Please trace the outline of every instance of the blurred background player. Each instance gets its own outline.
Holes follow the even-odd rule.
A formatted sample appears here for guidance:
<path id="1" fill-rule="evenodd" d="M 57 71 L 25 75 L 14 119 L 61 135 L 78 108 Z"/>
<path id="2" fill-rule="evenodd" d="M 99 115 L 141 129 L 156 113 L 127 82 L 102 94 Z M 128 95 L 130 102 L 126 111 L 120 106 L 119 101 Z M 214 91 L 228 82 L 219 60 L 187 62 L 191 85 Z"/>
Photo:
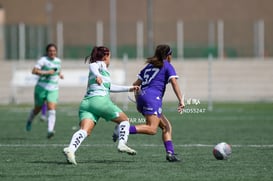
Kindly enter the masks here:
<path id="1" fill-rule="evenodd" d="M 162 114 L 162 102 L 166 87 L 166 85 L 170 82 L 178 100 L 178 112 L 181 112 L 184 107 L 184 102 L 183 97 L 178 84 L 176 80 L 178 77 L 174 68 L 170 63 L 172 56 L 172 52 L 171 48 L 167 45 L 158 45 L 155 51 L 154 56 L 147 59 L 147 64 L 144 69 L 142 69 L 138 76 L 138 79 L 132 84 L 134 85 L 141 86 L 141 90 L 136 94 L 136 99 L 137 107 L 138 111 L 144 115 L 146 120 L 146 124 L 132 125 L 130 127 L 130 134 L 145 134 L 152 135 L 156 134 L 158 126 L 162 129 L 162 137 L 164 144 L 166 152 L 166 160 L 173 162 L 181 161 L 180 160 L 175 153 L 172 141 L 172 128 L 170 123 L 166 116 Z M 113 136 L 113 140 L 116 141 L 118 133 L 116 127 Z"/>
<path id="2" fill-rule="evenodd" d="M 118 107 L 112 102 L 109 93 L 112 92 L 123 92 L 134 91 L 139 90 L 139 86 L 119 86 L 111 84 L 111 80 L 109 71 L 107 69 L 110 63 L 110 52 L 108 48 L 101 46 L 99 47 L 94 47 L 92 51 L 90 56 L 86 57 L 85 61 L 88 61 L 89 65 L 89 71 L 87 91 L 81 103 L 79 108 L 80 128 L 72 137 L 70 143 L 68 147 L 64 148 L 63 152 L 65 155 L 68 162 L 77 165 L 75 158 L 75 153 L 85 138 L 90 135 L 95 126 L 98 122 L 100 118 L 104 118 L 107 121 L 112 121 L 118 124 L 119 135 L 118 152 L 125 152 L 131 155 L 135 155 L 136 151 L 127 146 L 127 142 L 129 133 L 129 129 L 130 125 L 127 115 Z"/>
<path id="3" fill-rule="evenodd" d="M 34 94 L 34 108 L 30 112 L 26 125 L 26 130 L 31 131 L 32 126 L 32 122 L 37 114 L 40 112 L 43 105 L 46 101 L 48 113 L 48 130 L 47 137 L 48 139 L 54 136 L 55 131 L 54 130 L 56 118 L 56 105 L 58 101 L 59 93 L 59 86 L 58 84 L 59 78 L 63 79 L 64 78 L 61 72 L 61 60 L 56 57 L 57 53 L 57 46 L 54 44 L 48 44 L 46 48 L 46 56 L 41 57 L 37 62 L 33 69 L 32 68 L 32 73 L 38 75 L 39 77 L 35 87 Z"/>

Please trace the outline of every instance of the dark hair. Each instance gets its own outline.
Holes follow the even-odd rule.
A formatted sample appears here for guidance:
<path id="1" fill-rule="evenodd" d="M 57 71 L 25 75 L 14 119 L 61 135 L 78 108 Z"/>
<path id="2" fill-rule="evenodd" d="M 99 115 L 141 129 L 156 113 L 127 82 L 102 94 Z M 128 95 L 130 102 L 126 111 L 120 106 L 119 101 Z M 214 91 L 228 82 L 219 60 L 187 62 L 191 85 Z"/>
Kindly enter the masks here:
<path id="1" fill-rule="evenodd" d="M 107 57 L 110 53 L 110 51 L 107 47 L 101 46 L 97 47 L 95 46 L 92 50 L 91 54 L 89 56 L 85 57 L 85 64 L 88 60 L 90 64 L 91 63 L 98 61 L 102 61 L 102 58 L 107 55 Z"/>
<path id="2" fill-rule="evenodd" d="M 46 55 L 48 55 L 48 52 L 51 47 L 54 47 L 57 51 L 57 46 L 55 44 L 51 43 L 47 45 L 46 48 Z"/>
<path id="3" fill-rule="evenodd" d="M 161 45 L 158 45 L 156 48 L 154 56 L 152 57 L 147 58 L 147 59 L 146 63 L 150 63 L 151 64 L 155 67 L 160 68 L 163 66 L 163 59 L 164 61 L 167 57 L 168 56 L 172 54 L 172 52 L 171 48 L 167 45 L 163 45 L 165 44 Z"/>
<path id="4" fill-rule="evenodd" d="M 46 46 L 46 51 L 44 56 L 48 56 L 48 50 L 52 47 L 54 47 L 57 51 L 57 45 L 53 44 L 55 43 L 51 43 Z"/>

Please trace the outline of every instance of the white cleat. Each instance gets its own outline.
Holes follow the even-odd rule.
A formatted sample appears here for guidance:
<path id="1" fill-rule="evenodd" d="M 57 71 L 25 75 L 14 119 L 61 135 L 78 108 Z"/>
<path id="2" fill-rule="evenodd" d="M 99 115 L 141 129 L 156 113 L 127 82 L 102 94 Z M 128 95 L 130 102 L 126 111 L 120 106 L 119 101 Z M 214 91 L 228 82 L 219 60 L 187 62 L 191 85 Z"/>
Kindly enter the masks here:
<path id="1" fill-rule="evenodd" d="M 124 153 L 126 153 L 130 155 L 136 155 L 137 153 L 137 152 L 126 145 L 124 144 L 119 144 L 118 147 L 118 151 Z"/>
<path id="2" fill-rule="evenodd" d="M 63 149 L 63 152 L 66 157 L 68 163 L 72 164 L 77 165 L 77 163 L 75 159 L 75 155 L 74 152 L 70 151 L 69 147 L 67 147 Z"/>

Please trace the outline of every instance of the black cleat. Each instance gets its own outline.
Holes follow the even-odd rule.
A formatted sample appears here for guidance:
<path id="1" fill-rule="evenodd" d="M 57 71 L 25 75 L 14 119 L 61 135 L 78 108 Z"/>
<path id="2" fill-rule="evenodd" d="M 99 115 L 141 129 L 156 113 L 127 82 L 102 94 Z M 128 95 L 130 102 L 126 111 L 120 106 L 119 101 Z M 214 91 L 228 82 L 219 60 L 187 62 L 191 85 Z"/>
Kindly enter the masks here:
<path id="1" fill-rule="evenodd" d="M 181 161 L 177 156 L 177 154 L 172 153 L 168 153 L 166 156 L 166 160 L 170 162 L 180 162 Z"/>
<path id="2" fill-rule="evenodd" d="M 119 136 L 113 133 L 112 138 L 113 142 L 116 142 L 118 140 Z"/>
<path id="3" fill-rule="evenodd" d="M 48 132 L 47 137 L 49 139 L 50 139 L 55 135 L 55 131 L 51 132 Z"/>
<path id="4" fill-rule="evenodd" d="M 114 131 L 112 137 L 113 142 L 116 142 L 119 138 L 119 125 L 117 124 L 114 129 Z"/>
<path id="5" fill-rule="evenodd" d="M 32 128 L 32 122 L 28 121 L 26 124 L 26 131 L 30 132 Z"/>

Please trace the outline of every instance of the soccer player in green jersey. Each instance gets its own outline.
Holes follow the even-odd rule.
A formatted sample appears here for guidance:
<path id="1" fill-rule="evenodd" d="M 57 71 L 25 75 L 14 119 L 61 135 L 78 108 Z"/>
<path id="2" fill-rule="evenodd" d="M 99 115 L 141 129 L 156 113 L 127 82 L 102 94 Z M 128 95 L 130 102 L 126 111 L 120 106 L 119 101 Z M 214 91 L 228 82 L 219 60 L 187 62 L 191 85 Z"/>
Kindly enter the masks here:
<path id="1" fill-rule="evenodd" d="M 57 51 L 57 46 L 54 44 L 48 44 L 46 48 L 46 55 L 40 58 L 32 70 L 32 73 L 38 75 L 39 77 L 35 87 L 34 94 L 34 107 L 31 111 L 27 120 L 26 127 L 26 131 L 31 131 L 32 126 L 32 122 L 36 115 L 40 112 L 43 105 L 46 102 L 48 110 L 48 129 L 47 138 L 51 138 L 55 132 L 54 130 L 56 118 L 56 105 L 58 101 L 59 88 L 58 83 L 59 78 L 63 79 L 64 78 L 61 72 L 61 60 L 56 57 Z"/>
<path id="2" fill-rule="evenodd" d="M 88 135 L 90 135 L 95 126 L 98 122 L 100 118 L 104 118 L 107 121 L 112 121 L 119 124 L 119 142 L 117 148 L 119 152 L 124 152 L 130 155 L 135 155 L 136 151 L 127 146 L 127 142 L 129 133 L 129 129 L 130 125 L 127 115 L 118 107 L 111 101 L 109 93 L 112 92 L 119 92 L 138 91 L 140 86 L 120 86 L 111 84 L 111 80 L 109 71 L 107 69 L 110 63 L 110 52 L 108 48 L 101 46 L 99 47 L 94 47 L 92 51 L 90 56 L 86 57 L 85 61 L 89 61 L 89 72 L 87 88 L 86 94 L 80 104 L 79 110 L 80 128 L 77 132 L 74 133 L 71 139 L 69 146 L 63 149 L 63 153 L 64 153 L 68 162 L 76 165 L 77 163 L 75 159 L 75 153 L 81 144 Z"/>

